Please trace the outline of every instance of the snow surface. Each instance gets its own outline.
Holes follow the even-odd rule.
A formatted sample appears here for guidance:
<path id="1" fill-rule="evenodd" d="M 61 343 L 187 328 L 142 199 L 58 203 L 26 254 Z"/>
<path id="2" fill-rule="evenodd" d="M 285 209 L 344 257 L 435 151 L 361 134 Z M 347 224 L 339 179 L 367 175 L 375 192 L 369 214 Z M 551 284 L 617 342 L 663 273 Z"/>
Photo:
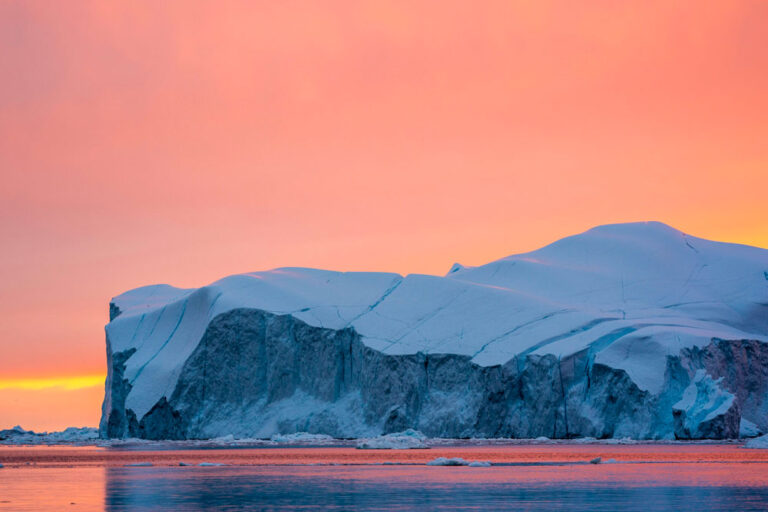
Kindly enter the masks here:
<path id="1" fill-rule="evenodd" d="M 497 365 L 527 354 L 552 354 L 561 358 L 588 348 L 593 361 L 624 370 L 641 389 L 656 393 L 664 379 L 665 357 L 688 347 L 707 345 L 713 338 L 768 340 L 768 278 L 768 250 L 699 239 L 657 222 L 601 226 L 526 254 L 515 255 L 478 267 L 455 265 L 445 277 L 413 274 L 404 277 L 391 273 L 339 272 L 301 268 L 286 268 L 231 276 L 198 289 L 180 289 L 161 284 L 132 290 L 112 299 L 120 314 L 105 327 L 112 353 L 137 349 L 126 362 L 125 377 L 132 386 L 124 405 L 141 419 L 161 397 L 172 395 L 183 365 L 198 344 L 210 320 L 234 308 L 256 308 L 272 313 L 291 315 L 311 325 L 333 329 L 354 328 L 367 346 L 388 354 L 443 353 L 467 355 L 479 366 Z"/>

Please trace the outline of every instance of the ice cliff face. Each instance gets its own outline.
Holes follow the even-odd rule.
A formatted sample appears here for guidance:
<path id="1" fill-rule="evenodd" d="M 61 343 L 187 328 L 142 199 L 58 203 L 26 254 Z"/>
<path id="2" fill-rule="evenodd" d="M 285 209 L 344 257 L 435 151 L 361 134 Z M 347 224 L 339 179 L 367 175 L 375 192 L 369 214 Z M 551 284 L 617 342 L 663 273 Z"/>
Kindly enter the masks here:
<path id="1" fill-rule="evenodd" d="M 706 438 L 738 437 L 740 423 L 768 432 L 768 250 L 696 239 L 657 222 L 602 226 L 531 252 L 472 268 L 455 264 L 445 277 L 372 273 L 348 273 L 292 268 L 232 276 L 192 291 L 159 284 L 130 291 L 112 299 L 107 334 L 108 373 L 100 432 L 102 436 L 159 439 L 208 438 L 231 434 L 240 437 L 264 437 L 301 431 L 344 437 L 371 436 L 413 428 L 435 437 L 563 437 Z"/>

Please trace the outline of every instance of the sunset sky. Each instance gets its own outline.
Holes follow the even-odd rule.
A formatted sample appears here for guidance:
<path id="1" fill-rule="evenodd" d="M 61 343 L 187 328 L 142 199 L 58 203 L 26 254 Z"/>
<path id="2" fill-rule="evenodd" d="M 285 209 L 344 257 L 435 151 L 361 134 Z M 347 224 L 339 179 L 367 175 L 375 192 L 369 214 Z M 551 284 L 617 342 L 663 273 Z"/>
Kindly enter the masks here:
<path id="1" fill-rule="evenodd" d="M 228 274 L 286 266 L 444 274 L 454 261 L 474 265 L 532 249 L 599 224 L 657 219 L 696 236 L 768 247 L 768 1 L 614 2 L 326 2 L 313 2 L 13 2 L 0 2 L 0 244 L 0 429 L 16 425 L 42 430 L 98 424 L 106 367 L 103 325 L 108 321 L 108 299 L 130 288 L 162 282 L 184 287 L 201 286 Z"/>

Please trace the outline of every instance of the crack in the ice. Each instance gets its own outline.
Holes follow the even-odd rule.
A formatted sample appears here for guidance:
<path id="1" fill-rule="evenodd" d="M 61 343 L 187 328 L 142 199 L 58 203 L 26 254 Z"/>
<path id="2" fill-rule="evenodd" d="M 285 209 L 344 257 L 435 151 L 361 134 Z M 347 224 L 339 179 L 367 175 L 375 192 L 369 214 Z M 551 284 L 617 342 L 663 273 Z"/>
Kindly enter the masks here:
<path id="1" fill-rule="evenodd" d="M 497 264 L 494 270 L 489 278 L 489 281 L 493 282 L 493 280 L 496 276 L 500 270 L 501 266 L 500 264 Z M 514 261 L 509 264 L 510 267 L 515 265 L 516 261 L 515 263 Z"/>
<path id="2" fill-rule="evenodd" d="M 698 254 L 699 252 L 690 242 L 687 236 L 684 236 L 685 242 L 688 247 L 696 253 Z"/>
<path id="3" fill-rule="evenodd" d="M 211 303 L 208 310 L 207 315 L 210 318 L 212 310 L 221 296 L 223 295 L 223 292 L 219 292 L 215 297 Z"/>
<path id="4" fill-rule="evenodd" d="M 128 346 L 130 347 L 134 346 L 134 342 L 140 328 L 145 318 L 145 314 L 142 314 L 138 323 L 137 324 Z"/>
<path id="5" fill-rule="evenodd" d="M 539 349 L 556 342 L 587 331 L 605 322 L 618 320 L 619 318 L 609 317 L 607 318 L 597 318 L 580 326 L 576 327 L 565 333 L 559 334 L 543 340 L 531 346 L 518 355 L 524 357 L 529 354 L 530 354 Z"/>
<path id="6" fill-rule="evenodd" d="M 369 306 L 362 312 L 357 315 L 348 322 L 344 327 L 345 328 L 349 327 L 357 320 L 366 314 L 371 312 L 402 284 L 404 278 L 398 276 L 397 282 L 390 286 L 374 303 Z"/>
<path id="7" fill-rule="evenodd" d="M 548 313 L 540 317 L 535 318 L 517 326 L 507 331 L 500 335 L 493 338 L 487 342 L 471 356 L 471 359 L 475 358 L 481 353 L 490 345 L 518 331 L 519 330 L 534 324 L 548 319 L 556 315 L 575 311 L 571 309 L 568 308 Z"/>
<path id="8" fill-rule="evenodd" d="M 563 379 L 562 370 L 562 362 L 561 357 L 558 356 L 558 371 L 560 383 L 561 393 L 562 398 L 563 402 L 563 410 L 565 433 L 565 437 L 568 438 L 569 436 L 569 429 L 567 413 L 567 404 L 565 391 L 565 387 Z"/>
<path id="9" fill-rule="evenodd" d="M 182 306 L 182 310 L 180 314 L 176 324 L 169 335 L 160 347 L 153 356 L 148 359 L 138 370 L 136 374 L 133 379 L 131 379 L 130 383 L 132 386 L 139 377 L 148 364 L 152 362 L 160 353 L 171 340 L 179 327 L 184 317 L 186 310 L 188 299 L 185 299 Z"/>
<path id="10" fill-rule="evenodd" d="M 147 339 L 151 337 L 154 332 L 155 329 L 159 323 L 165 311 L 167 306 L 164 305 L 161 309 L 159 314 L 158 314 L 157 318 L 150 331 L 146 337 L 145 339 Z"/>
<path id="11" fill-rule="evenodd" d="M 398 343 L 401 341 L 413 331 L 417 332 L 426 341 L 428 341 L 424 335 L 420 333 L 418 329 L 446 308 L 453 304 L 457 299 L 468 291 L 467 287 L 458 293 L 441 306 L 433 310 L 422 317 L 415 323 L 409 326 L 411 330 L 404 333 L 404 334 L 393 340 L 393 343 Z"/>
<path id="12" fill-rule="evenodd" d="M 140 351 L 148 339 L 151 339 L 152 336 L 164 313 L 168 305 L 164 305 L 160 310 L 160 312 L 157 316 L 155 322 L 147 335 L 142 337 L 140 345 L 136 347 L 137 351 Z"/>
<path id="13" fill-rule="evenodd" d="M 383 314 L 378 311 L 371 311 L 371 313 L 385 320 L 392 322 L 396 322 L 404 326 L 405 327 L 410 327 L 411 324 L 400 319 L 388 316 Z"/>
<path id="14" fill-rule="evenodd" d="M 715 304 L 720 301 L 710 301 L 702 300 L 700 301 L 695 301 L 681 302 L 662 306 L 662 309 L 670 309 L 679 307 L 684 306 L 696 304 Z"/>

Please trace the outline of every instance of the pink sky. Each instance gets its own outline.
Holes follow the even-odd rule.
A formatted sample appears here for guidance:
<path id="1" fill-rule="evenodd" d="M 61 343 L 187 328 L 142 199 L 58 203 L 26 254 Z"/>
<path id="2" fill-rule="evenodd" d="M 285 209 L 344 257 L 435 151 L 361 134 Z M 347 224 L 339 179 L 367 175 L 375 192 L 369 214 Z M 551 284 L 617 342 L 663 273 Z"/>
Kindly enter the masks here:
<path id="1" fill-rule="evenodd" d="M 105 374 L 104 330 L 110 296 L 140 285 L 160 282 L 197 287 L 229 274 L 283 266 L 444 274 L 454 261 L 475 265 L 527 250 L 602 223 L 658 219 L 697 236 L 768 247 L 768 5 L 764 2 L 497 2 L 80 2 L 8 2 L 0 5 L 0 171 L 4 180 L 0 192 L 0 428 L 20 422 L 29 428 L 59 428 L 71 423 L 96 424 L 99 413 L 99 390 L 18 389 L 11 380 Z"/>

